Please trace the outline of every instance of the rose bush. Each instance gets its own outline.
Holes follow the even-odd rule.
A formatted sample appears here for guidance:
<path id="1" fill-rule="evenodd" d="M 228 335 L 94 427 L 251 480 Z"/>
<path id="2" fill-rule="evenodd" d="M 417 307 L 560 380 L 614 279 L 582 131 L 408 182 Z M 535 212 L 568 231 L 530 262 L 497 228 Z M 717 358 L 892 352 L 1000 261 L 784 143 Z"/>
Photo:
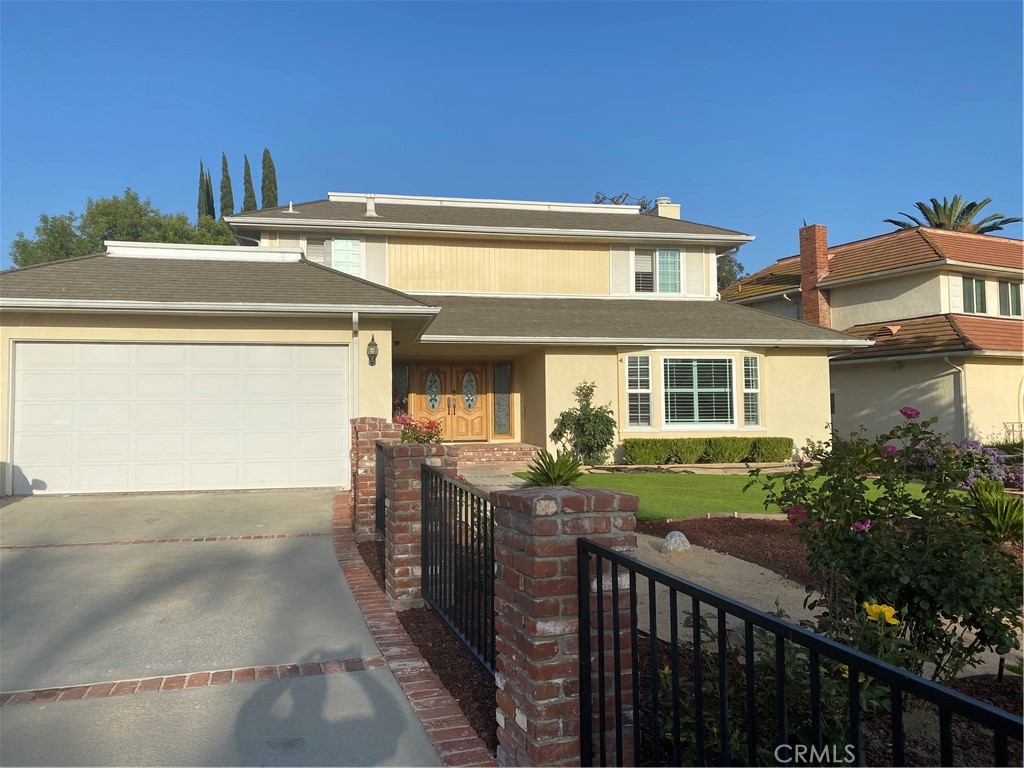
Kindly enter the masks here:
<path id="1" fill-rule="evenodd" d="M 400 414 L 393 417 L 393 422 L 402 428 L 401 442 L 405 444 L 428 444 L 441 442 L 442 426 L 440 422 L 427 419 L 415 419 L 406 414 Z"/>
<path id="2" fill-rule="evenodd" d="M 1021 624 L 1020 568 L 983 532 L 961 520 L 970 500 L 959 488 L 969 475 L 959 449 L 931 429 L 936 419 L 922 420 L 916 408 L 901 409 L 904 421 L 886 433 L 870 440 L 858 433 L 807 446 L 808 463 L 785 475 L 765 478 L 755 469 L 748 487 L 758 485 L 766 491 L 766 506 L 784 510 L 809 548 L 808 563 L 822 593 L 810 606 L 821 611 L 816 629 L 845 643 L 857 645 L 865 604 L 898 606 L 903 615 L 897 631 L 906 644 L 901 665 L 917 673 L 925 672 L 925 661 L 933 663 L 932 679 L 947 681 L 976 661 L 985 648 L 1003 654 L 1021 646 L 1016 630 Z"/>

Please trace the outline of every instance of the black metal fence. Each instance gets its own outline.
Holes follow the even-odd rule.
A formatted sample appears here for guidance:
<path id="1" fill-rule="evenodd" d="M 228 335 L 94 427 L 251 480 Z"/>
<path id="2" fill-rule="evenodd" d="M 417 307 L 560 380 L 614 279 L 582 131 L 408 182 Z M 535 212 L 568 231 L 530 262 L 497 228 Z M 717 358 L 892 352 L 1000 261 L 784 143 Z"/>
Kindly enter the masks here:
<path id="1" fill-rule="evenodd" d="M 377 533 L 383 535 L 385 527 L 385 460 L 384 449 L 382 445 L 377 444 L 375 458 L 375 528 Z"/>
<path id="2" fill-rule="evenodd" d="M 580 628 L 581 765 L 621 765 L 863 765 L 1010 765 L 1010 739 L 1018 766 L 1024 720 L 768 614 L 732 600 L 588 540 L 578 540 Z"/>
<path id="3" fill-rule="evenodd" d="M 423 464 L 421 477 L 422 495 L 422 593 L 425 600 L 445 621 L 486 669 L 493 673 L 495 655 L 493 514 L 488 498 L 472 486 L 444 474 L 435 468 Z"/>

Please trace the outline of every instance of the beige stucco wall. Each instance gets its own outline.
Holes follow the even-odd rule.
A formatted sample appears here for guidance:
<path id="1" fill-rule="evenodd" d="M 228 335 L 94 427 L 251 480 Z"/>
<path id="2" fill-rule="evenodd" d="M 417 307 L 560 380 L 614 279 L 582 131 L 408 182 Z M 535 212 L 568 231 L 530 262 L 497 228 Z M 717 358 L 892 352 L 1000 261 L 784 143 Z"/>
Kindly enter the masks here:
<path id="1" fill-rule="evenodd" d="M 388 242 L 388 278 L 390 287 L 405 291 L 466 292 L 572 295 L 608 295 L 610 278 L 608 245 L 429 238 L 409 238 L 389 237 Z"/>
<path id="2" fill-rule="evenodd" d="M 830 299 L 833 328 L 844 329 L 854 325 L 943 313 L 943 282 L 940 275 L 918 273 L 862 283 L 833 287 L 830 291 Z"/>
<path id="3" fill-rule="evenodd" d="M 357 353 L 353 348 L 350 318 L 260 317 L 227 317 L 166 315 L 12 312 L 0 312 L 0 461 L 8 462 L 11 403 L 10 376 L 14 342 L 35 340 L 62 341 L 216 343 L 347 344 L 358 359 L 359 390 L 358 405 L 353 401 L 354 415 L 391 416 L 391 367 L 392 339 L 389 321 L 363 318 L 360 325 L 360 347 Z M 376 366 L 370 367 L 364 351 L 371 335 L 375 335 L 380 351 Z M 350 397 L 355 389 L 350 377 L 349 387 Z"/>
<path id="4" fill-rule="evenodd" d="M 1003 423 L 1024 421 L 1024 405 L 1022 401 L 1022 388 L 1024 384 L 1024 369 L 1021 358 L 998 358 L 986 356 L 975 356 L 962 361 L 955 361 L 963 367 L 966 373 L 966 388 L 968 408 L 968 429 L 970 438 L 985 441 L 999 441 L 1008 440 Z"/>
<path id="5" fill-rule="evenodd" d="M 546 398 L 543 427 L 531 415 L 531 401 L 537 396 L 536 387 L 523 389 L 525 417 L 523 440 L 552 449 L 557 447 L 548 438 L 556 417 L 564 410 L 575 406 L 572 390 L 584 380 L 596 383 L 595 404 L 611 404 L 618 426 L 615 450 L 615 459 L 621 459 L 622 440 L 633 437 L 684 437 L 742 435 L 791 437 L 799 448 L 809 439 L 821 440 L 826 437 L 829 418 L 829 373 L 825 351 L 801 350 L 727 349 L 713 350 L 643 349 L 607 348 L 548 349 L 544 357 L 544 390 Z M 743 414 L 742 357 L 756 354 L 761 361 L 761 425 L 756 427 L 733 426 L 716 429 L 701 428 L 695 429 L 666 428 L 663 423 L 662 360 L 666 357 L 730 358 L 734 360 L 734 406 L 738 420 Z M 650 355 L 651 359 L 651 384 L 652 427 L 648 428 L 628 428 L 628 394 L 626 388 L 626 357 L 636 354 Z"/>

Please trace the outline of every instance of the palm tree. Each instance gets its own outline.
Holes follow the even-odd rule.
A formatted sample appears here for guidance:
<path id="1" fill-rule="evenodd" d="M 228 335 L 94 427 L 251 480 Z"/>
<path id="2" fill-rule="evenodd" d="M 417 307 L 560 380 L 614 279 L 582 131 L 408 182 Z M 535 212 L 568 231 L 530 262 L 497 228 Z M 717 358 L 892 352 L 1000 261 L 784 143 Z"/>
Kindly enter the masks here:
<path id="1" fill-rule="evenodd" d="M 930 205 L 920 201 L 914 204 L 924 217 L 924 222 L 904 212 L 899 213 L 911 221 L 904 221 L 885 218 L 884 223 L 890 223 L 901 229 L 908 229 L 916 227 L 927 227 L 950 230 L 956 230 L 978 234 L 984 234 L 1000 230 L 1006 225 L 1019 222 L 1024 219 L 1013 217 L 1006 217 L 1001 213 L 993 214 L 979 221 L 973 221 L 981 210 L 991 202 L 991 197 L 979 202 L 964 203 L 961 195 L 956 195 L 951 202 L 944 197 L 941 205 L 936 198 L 931 198 Z"/>

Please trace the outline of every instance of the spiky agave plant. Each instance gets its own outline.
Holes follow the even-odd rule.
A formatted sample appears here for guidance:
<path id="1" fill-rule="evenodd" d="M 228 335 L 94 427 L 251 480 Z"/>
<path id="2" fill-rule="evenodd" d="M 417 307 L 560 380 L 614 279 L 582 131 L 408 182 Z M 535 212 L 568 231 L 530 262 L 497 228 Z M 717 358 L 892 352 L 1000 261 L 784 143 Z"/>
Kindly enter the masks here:
<path id="1" fill-rule="evenodd" d="M 522 488 L 541 487 L 569 486 L 574 484 L 582 475 L 580 462 L 572 453 L 564 452 L 559 452 L 554 456 L 546 450 L 541 450 L 527 469 L 527 476 Z"/>

